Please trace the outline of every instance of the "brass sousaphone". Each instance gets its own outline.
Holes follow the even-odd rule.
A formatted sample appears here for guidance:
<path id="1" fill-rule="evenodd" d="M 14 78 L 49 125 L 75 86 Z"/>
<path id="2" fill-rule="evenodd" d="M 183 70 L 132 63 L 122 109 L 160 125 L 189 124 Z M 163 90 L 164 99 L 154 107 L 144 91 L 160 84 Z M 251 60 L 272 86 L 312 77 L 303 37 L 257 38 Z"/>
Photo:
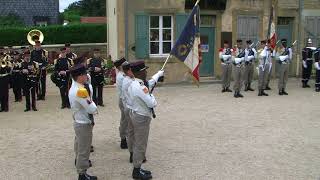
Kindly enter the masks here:
<path id="1" fill-rule="evenodd" d="M 28 42 L 32 45 L 35 45 L 35 41 L 39 40 L 40 42 L 41 43 L 42 43 L 44 39 L 44 35 L 43 34 L 40 30 L 34 29 L 32 30 L 27 34 L 27 38 Z"/>

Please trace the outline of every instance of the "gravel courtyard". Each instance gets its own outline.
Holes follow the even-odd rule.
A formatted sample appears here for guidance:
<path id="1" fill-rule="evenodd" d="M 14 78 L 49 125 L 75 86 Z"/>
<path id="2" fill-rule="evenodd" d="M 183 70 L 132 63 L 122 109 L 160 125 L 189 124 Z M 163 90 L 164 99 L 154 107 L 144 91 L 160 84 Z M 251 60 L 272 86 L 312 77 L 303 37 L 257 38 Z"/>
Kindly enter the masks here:
<path id="1" fill-rule="evenodd" d="M 198 88 L 192 85 L 173 85 L 156 88 L 155 92 L 159 105 L 156 110 L 157 118 L 152 121 L 147 156 L 148 161 L 143 167 L 152 171 L 155 180 L 229 180 L 237 179 L 252 180 L 264 179 L 303 180 L 317 180 L 320 176 L 320 93 L 316 93 L 313 89 L 300 89 L 300 81 L 296 79 L 290 79 L 288 90 L 289 96 L 280 97 L 277 93 L 277 81 L 273 81 L 269 97 L 258 97 L 256 92 L 244 92 L 245 99 L 236 99 L 230 94 L 221 94 L 219 84 L 203 84 Z M 74 135 L 70 110 L 61 110 L 58 89 L 50 83 L 46 101 L 38 101 L 38 112 L 32 112 L 24 113 L 24 103 L 13 103 L 12 90 L 10 90 L 10 113 L 0 113 L 0 179 L 7 180 L 68 180 L 77 179 L 74 163 L 73 145 Z M 129 153 L 125 150 L 120 150 L 118 130 L 119 120 L 119 113 L 115 88 L 105 88 L 104 95 L 105 107 L 100 109 L 99 114 L 96 118 L 93 143 L 96 151 L 90 155 L 94 166 L 89 170 L 90 174 L 97 175 L 99 179 L 108 180 L 131 180 L 132 165 L 128 163 Z"/>

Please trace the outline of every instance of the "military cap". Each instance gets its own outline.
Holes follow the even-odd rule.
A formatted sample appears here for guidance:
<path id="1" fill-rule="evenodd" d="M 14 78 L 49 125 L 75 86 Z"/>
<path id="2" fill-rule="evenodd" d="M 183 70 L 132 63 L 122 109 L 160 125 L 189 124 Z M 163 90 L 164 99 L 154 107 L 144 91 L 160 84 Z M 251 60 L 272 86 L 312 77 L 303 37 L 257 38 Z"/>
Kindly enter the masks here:
<path id="1" fill-rule="evenodd" d="M 75 77 L 87 74 L 86 67 L 82 64 L 77 64 L 70 68 L 70 72 L 71 76 L 75 78 Z"/>
<path id="2" fill-rule="evenodd" d="M 65 47 L 70 47 L 72 45 L 69 43 L 65 43 Z"/>
<path id="3" fill-rule="evenodd" d="M 65 51 L 66 49 L 67 48 L 64 47 L 60 48 L 60 51 Z"/>
<path id="4" fill-rule="evenodd" d="M 124 71 L 128 71 L 130 68 L 130 63 L 127 61 L 125 61 L 122 65 L 122 67 Z"/>
<path id="5" fill-rule="evenodd" d="M 262 40 L 261 43 L 262 44 L 266 44 L 266 40 Z"/>
<path id="6" fill-rule="evenodd" d="M 287 39 L 281 39 L 282 44 L 283 43 L 287 43 Z"/>
<path id="7" fill-rule="evenodd" d="M 240 39 L 239 39 L 235 42 L 239 43 L 244 42 Z"/>
<path id="8" fill-rule="evenodd" d="M 225 44 L 229 44 L 229 41 L 225 40 L 224 43 Z"/>
<path id="9" fill-rule="evenodd" d="M 38 40 L 35 41 L 36 44 L 40 44 L 41 42 Z"/>
<path id="10" fill-rule="evenodd" d="M 130 65 L 132 72 L 140 72 L 145 70 L 149 68 L 149 67 L 146 66 L 144 61 L 139 61 L 131 64 Z"/>
<path id="11" fill-rule="evenodd" d="M 248 44 L 252 44 L 252 41 L 251 40 L 247 40 L 246 43 Z"/>
<path id="12" fill-rule="evenodd" d="M 122 58 L 114 62 L 114 66 L 116 67 L 120 67 L 126 60 L 125 58 Z"/>

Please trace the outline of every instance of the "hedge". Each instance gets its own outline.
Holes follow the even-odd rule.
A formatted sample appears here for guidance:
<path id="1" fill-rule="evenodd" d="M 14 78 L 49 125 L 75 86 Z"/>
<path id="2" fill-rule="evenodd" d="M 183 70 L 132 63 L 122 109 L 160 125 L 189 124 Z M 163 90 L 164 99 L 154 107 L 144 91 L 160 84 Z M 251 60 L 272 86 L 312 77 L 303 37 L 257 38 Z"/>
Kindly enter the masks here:
<path id="1" fill-rule="evenodd" d="M 16 27 L 6 27 L 0 28 L 0 46 L 23 46 L 29 44 L 26 37 L 29 31 L 33 29 L 37 29 L 43 32 L 44 36 L 45 36 L 43 44 L 63 44 L 67 42 L 72 43 L 102 43 L 107 42 L 107 25 L 87 24 L 75 24 L 77 25 L 57 26 L 58 25 L 43 27 L 30 27 L 26 28 Z"/>

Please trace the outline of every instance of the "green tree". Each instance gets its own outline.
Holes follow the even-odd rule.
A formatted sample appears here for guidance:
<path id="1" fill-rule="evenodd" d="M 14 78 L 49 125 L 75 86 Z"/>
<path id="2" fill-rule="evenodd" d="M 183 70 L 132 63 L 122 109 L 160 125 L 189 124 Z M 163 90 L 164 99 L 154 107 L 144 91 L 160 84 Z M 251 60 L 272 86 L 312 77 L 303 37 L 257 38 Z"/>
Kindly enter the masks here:
<path id="1" fill-rule="evenodd" d="M 104 0 L 80 0 L 78 1 L 73 3 L 69 5 L 67 9 L 66 8 L 63 14 L 64 19 L 65 19 L 73 23 L 75 22 L 79 22 L 81 16 L 87 16 L 91 17 L 96 16 L 106 16 L 106 1 Z"/>

